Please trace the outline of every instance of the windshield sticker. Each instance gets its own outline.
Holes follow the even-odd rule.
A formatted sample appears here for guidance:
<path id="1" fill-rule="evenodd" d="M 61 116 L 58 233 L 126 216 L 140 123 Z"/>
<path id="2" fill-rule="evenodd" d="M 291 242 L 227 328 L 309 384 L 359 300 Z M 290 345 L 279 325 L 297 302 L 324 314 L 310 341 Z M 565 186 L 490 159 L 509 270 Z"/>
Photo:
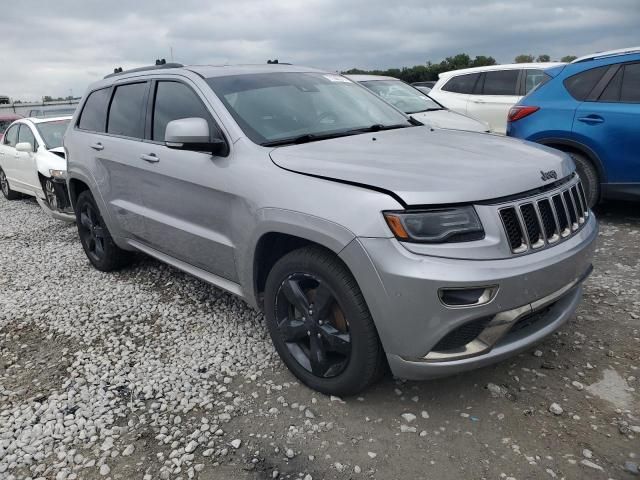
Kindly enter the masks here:
<path id="1" fill-rule="evenodd" d="M 348 79 L 339 75 L 327 74 L 322 76 L 333 82 L 351 83 L 352 82 Z"/>

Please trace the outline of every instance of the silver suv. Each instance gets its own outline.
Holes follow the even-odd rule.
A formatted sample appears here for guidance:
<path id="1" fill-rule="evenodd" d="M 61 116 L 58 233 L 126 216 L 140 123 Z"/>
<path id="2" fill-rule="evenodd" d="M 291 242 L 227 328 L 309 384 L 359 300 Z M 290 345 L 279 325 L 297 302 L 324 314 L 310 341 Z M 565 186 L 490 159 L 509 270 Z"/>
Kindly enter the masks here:
<path id="1" fill-rule="evenodd" d="M 569 156 L 544 147 L 488 134 L 429 128 L 406 116 L 365 88 L 337 74 L 288 65 L 190 67 L 173 64 L 112 74 L 89 88 L 67 132 L 68 185 L 82 244 L 91 264 L 106 272 L 126 265 L 133 250 L 143 252 L 246 299 L 250 305 L 263 310 L 275 348 L 292 373 L 310 387 L 329 394 L 351 395 L 371 384 L 389 366 L 396 376 L 412 379 L 432 378 L 486 365 L 524 350 L 558 328 L 572 315 L 581 298 L 581 283 L 590 272 L 597 226 Z"/>

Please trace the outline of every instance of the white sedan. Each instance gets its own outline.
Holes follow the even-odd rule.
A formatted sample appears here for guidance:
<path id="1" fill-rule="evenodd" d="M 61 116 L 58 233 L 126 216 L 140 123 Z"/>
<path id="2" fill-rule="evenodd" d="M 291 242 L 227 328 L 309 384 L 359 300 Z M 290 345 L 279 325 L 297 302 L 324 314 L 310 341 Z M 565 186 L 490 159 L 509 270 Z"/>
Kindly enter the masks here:
<path id="1" fill-rule="evenodd" d="M 6 131 L 0 145 L 0 185 L 3 195 L 9 200 L 20 198 L 23 194 L 34 196 L 43 209 L 56 218 L 70 222 L 75 220 L 68 196 L 66 184 L 66 161 L 62 141 L 71 116 L 38 119 L 28 118 L 15 121 Z"/>
<path id="2" fill-rule="evenodd" d="M 435 127 L 441 128 L 479 132 L 488 132 L 490 128 L 487 124 L 469 116 L 460 114 L 449 110 L 415 87 L 393 77 L 373 75 L 345 75 L 351 80 L 361 84 L 403 112 L 421 122 Z"/>

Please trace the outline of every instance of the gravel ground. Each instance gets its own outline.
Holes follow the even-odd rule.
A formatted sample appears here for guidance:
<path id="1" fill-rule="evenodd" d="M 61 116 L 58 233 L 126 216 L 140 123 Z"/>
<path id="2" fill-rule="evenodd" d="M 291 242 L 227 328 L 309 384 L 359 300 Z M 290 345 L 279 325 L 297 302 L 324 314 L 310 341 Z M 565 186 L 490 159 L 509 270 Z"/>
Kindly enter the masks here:
<path id="1" fill-rule="evenodd" d="M 142 255 L 130 268 L 115 274 L 101 274 L 88 265 L 74 227 L 48 218 L 32 200 L 0 201 L 0 478 L 168 478 L 417 479 L 451 479 L 636 478 L 640 452 L 640 331 L 640 214 L 635 206 L 608 205 L 600 211 L 601 231 L 594 273 L 586 284 L 584 301 L 577 314 L 564 328 L 526 353 L 501 364 L 439 381 L 403 382 L 388 377 L 360 397 L 343 399 L 325 397 L 304 387 L 283 367 L 270 343 L 261 314 L 234 297 Z"/>

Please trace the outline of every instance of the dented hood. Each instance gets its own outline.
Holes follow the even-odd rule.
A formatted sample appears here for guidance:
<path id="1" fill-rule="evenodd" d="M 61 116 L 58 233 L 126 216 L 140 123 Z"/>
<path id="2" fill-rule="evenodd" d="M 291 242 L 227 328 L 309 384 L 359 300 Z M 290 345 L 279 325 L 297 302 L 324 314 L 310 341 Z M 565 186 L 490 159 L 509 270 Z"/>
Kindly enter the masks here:
<path id="1" fill-rule="evenodd" d="M 488 200 L 511 195 L 534 189 L 554 181 L 553 176 L 543 179 L 542 172 L 554 171 L 558 180 L 574 172 L 574 164 L 567 155 L 543 146 L 520 140 L 495 135 L 421 127 L 401 129 L 363 134 L 275 148 L 270 154 L 274 164 L 290 171 L 351 183 L 391 192 L 408 205 L 444 204 Z"/>

